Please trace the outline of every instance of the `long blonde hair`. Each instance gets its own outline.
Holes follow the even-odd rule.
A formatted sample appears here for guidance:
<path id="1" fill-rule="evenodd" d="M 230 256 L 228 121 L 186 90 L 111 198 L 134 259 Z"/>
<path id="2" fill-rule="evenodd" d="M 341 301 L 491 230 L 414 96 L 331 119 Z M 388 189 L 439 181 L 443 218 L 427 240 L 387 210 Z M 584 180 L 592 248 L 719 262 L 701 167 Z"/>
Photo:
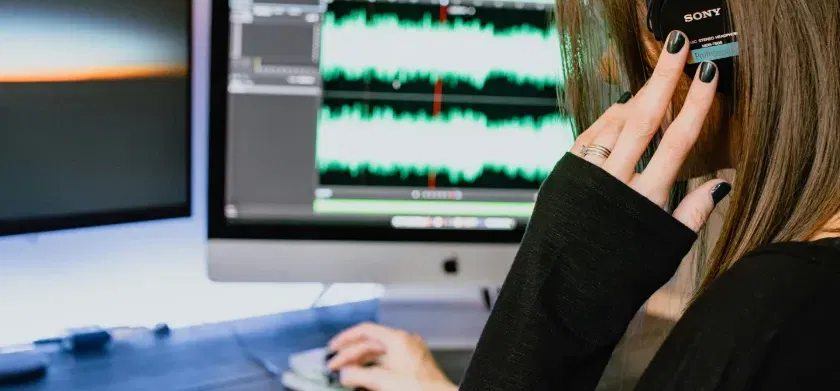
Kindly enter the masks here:
<path id="1" fill-rule="evenodd" d="M 700 265 L 704 273 L 697 287 L 698 293 L 739 259 L 751 251 L 774 242 L 808 240 L 825 228 L 840 211 L 840 62 L 840 0 L 731 0 L 729 4 L 733 23 L 739 34 L 741 51 L 735 66 L 736 81 L 732 98 L 720 100 L 721 123 L 737 125 L 713 127 L 710 131 L 729 131 L 729 137 L 716 137 L 730 142 L 715 146 L 733 158 L 736 176 L 731 201 L 714 250 Z M 638 90 L 651 74 L 651 51 L 642 44 L 642 35 L 646 33 L 644 0 L 557 0 L 556 21 L 564 44 L 561 48 L 566 82 L 561 99 L 573 117 L 577 130 L 583 131 L 623 89 Z M 616 53 L 618 78 L 623 88 L 612 87 L 608 94 L 603 94 L 604 84 L 598 73 L 604 51 L 611 47 Z"/>

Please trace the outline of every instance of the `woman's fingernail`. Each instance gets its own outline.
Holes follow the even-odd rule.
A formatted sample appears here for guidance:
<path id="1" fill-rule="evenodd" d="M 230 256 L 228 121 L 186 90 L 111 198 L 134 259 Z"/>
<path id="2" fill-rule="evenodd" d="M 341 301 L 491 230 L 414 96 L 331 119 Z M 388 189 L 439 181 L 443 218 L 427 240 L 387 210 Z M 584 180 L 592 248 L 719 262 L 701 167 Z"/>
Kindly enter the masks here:
<path id="1" fill-rule="evenodd" d="M 333 371 L 328 374 L 327 378 L 330 385 L 340 385 L 340 372 L 336 371 Z"/>
<path id="2" fill-rule="evenodd" d="M 331 360 L 332 358 L 336 356 L 337 352 L 333 351 L 329 351 L 325 356 L 325 362 L 327 362 Z"/>
<path id="3" fill-rule="evenodd" d="M 713 81 L 716 75 L 717 69 L 716 65 L 712 62 L 706 61 L 701 64 L 700 70 L 700 80 L 705 83 L 709 83 Z"/>
<path id="4" fill-rule="evenodd" d="M 630 91 L 623 93 L 619 99 L 618 98 L 617 104 L 624 104 L 628 102 L 633 96 L 633 95 Z"/>
<path id="5" fill-rule="evenodd" d="M 666 42 L 666 48 L 669 53 L 674 54 L 679 53 L 682 49 L 686 41 L 685 36 L 681 32 L 677 31 L 672 31 L 668 36 Z"/>
<path id="6" fill-rule="evenodd" d="M 712 189 L 711 194 L 714 204 L 716 205 L 729 194 L 733 187 L 727 182 L 722 182 L 717 185 Z"/>

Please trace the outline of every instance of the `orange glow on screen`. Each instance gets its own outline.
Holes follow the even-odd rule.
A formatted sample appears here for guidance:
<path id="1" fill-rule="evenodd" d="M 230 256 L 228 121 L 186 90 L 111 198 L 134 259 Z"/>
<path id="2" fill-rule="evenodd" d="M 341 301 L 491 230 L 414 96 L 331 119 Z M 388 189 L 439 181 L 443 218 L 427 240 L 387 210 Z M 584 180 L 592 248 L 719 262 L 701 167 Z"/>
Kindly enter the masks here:
<path id="1" fill-rule="evenodd" d="M 11 74 L 6 74 L 0 73 L 0 82 L 11 83 L 59 82 L 100 81 L 141 79 L 159 77 L 181 77 L 186 76 L 188 71 L 186 66 L 176 66 L 166 65 L 164 66 L 111 67 L 107 67 L 91 69 L 83 69 L 71 71 L 61 70 L 28 73 L 24 72 Z"/>

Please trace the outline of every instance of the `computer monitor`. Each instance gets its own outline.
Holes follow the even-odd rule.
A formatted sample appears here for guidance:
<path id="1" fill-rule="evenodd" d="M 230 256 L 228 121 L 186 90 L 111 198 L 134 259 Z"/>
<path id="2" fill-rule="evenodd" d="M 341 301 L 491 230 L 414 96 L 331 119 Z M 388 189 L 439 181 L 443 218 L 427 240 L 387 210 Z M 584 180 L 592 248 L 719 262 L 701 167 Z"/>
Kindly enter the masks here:
<path id="1" fill-rule="evenodd" d="M 191 135 L 191 0 L 154 0 L 132 1 L 98 0 L 0 0 L 0 168 L 0 236 L 119 223 L 189 216 L 191 211 L 190 167 Z"/>
<path id="2" fill-rule="evenodd" d="M 553 23 L 551 1 L 415 0 L 220 0 L 213 3 L 212 34 L 208 257 L 210 278 L 219 281 L 306 281 L 337 282 L 499 284 L 507 273 L 528 221 L 539 185 L 575 140 L 570 120 L 558 106 L 558 89 L 562 88 L 559 41 Z"/>

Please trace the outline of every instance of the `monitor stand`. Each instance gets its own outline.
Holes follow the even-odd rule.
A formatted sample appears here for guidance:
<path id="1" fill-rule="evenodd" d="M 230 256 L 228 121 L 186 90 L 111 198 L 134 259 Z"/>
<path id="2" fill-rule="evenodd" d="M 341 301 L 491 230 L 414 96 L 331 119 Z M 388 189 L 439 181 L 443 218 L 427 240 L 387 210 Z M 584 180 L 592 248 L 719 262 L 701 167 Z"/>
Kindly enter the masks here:
<path id="1" fill-rule="evenodd" d="M 380 324 L 414 333 L 422 337 L 433 351 L 473 351 L 489 315 L 488 297 L 481 287 L 461 288 L 445 288 L 429 286 L 431 287 L 386 287 L 384 294 L 380 301 L 378 320 Z"/>

